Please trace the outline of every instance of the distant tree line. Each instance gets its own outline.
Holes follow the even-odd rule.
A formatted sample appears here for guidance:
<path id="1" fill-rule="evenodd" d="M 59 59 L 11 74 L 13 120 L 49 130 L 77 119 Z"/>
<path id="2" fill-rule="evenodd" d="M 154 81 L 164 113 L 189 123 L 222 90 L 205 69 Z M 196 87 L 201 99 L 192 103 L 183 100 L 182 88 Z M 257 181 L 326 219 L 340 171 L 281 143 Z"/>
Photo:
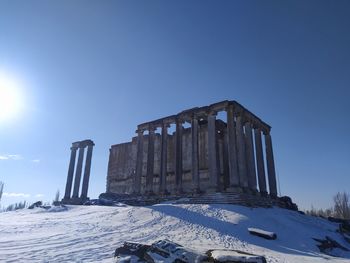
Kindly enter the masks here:
<path id="1" fill-rule="evenodd" d="M 315 209 L 312 205 L 310 210 L 306 210 L 305 213 L 309 215 L 315 216 L 328 217 L 333 217 L 337 218 L 350 220 L 350 197 L 349 193 L 343 192 L 338 192 L 333 198 L 333 207 L 325 209 Z"/>
<path id="2" fill-rule="evenodd" d="M 13 204 L 12 204 L 3 209 L 0 209 L 0 212 L 11 211 L 12 211 L 25 208 L 27 207 L 27 205 L 26 201 L 22 201 L 24 202 L 20 202 Z M 3 194 L 4 185 L 4 182 L 0 181 L 0 202 Z"/>
<path id="3" fill-rule="evenodd" d="M 25 201 L 21 202 L 19 202 L 17 203 L 11 204 L 4 208 L 0 207 L 0 212 L 4 212 L 13 211 L 21 209 L 27 208 L 31 205 Z M 59 203 L 60 193 L 58 189 L 52 202 L 53 205 L 57 205 Z M 0 183 L 0 202 L 2 197 L 4 186 L 4 184 L 1 180 Z M 45 204 L 48 205 L 50 204 Z"/>
<path id="4" fill-rule="evenodd" d="M 28 203 L 27 205 L 26 201 L 22 201 L 24 202 L 20 202 L 13 204 L 12 204 L 6 207 L 3 211 L 5 212 L 9 211 L 13 211 L 26 208 L 28 207 Z"/>

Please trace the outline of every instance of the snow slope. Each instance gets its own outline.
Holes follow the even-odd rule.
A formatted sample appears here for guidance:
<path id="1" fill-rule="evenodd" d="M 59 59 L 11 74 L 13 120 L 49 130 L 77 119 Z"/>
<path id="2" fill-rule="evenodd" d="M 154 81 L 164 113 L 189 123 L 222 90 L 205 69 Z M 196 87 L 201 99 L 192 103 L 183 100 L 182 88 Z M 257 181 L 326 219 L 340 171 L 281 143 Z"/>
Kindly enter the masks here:
<path id="1" fill-rule="evenodd" d="M 350 262 L 350 252 L 343 253 L 343 258 L 336 258 L 320 253 L 312 237 L 323 239 L 327 235 L 349 248 L 348 244 L 335 231 L 338 225 L 323 219 L 302 215 L 296 212 L 277 208 L 251 208 L 234 205 L 186 205 L 160 204 L 155 206 L 141 207 L 122 206 L 118 207 L 88 206 L 69 206 L 67 210 L 55 209 L 47 211 L 41 208 L 11 212 L 0 213 L 0 262 L 113 262 L 113 254 L 115 249 L 126 241 L 149 243 L 166 238 L 178 243 L 200 251 L 217 248 L 231 248 L 265 256 L 269 262 Z M 248 233 L 248 226 L 277 233 L 277 240 L 266 240 Z"/>

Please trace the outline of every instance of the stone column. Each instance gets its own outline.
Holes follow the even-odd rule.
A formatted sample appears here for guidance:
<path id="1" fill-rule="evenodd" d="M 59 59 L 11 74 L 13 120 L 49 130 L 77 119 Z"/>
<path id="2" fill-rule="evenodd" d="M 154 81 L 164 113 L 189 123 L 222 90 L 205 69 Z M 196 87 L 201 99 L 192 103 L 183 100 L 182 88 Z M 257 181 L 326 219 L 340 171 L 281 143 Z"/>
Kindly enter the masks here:
<path id="1" fill-rule="evenodd" d="M 71 154 L 70 159 L 68 172 L 66 186 L 65 190 L 65 194 L 64 199 L 70 199 L 73 179 L 75 164 L 76 155 L 77 147 L 73 144 L 71 148 Z"/>
<path id="2" fill-rule="evenodd" d="M 209 191 L 215 191 L 219 190 L 219 169 L 217 159 L 217 144 L 216 117 L 216 113 L 212 112 L 211 111 L 208 115 L 208 153 L 209 173 L 210 187 Z"/>
<path id="3" fill-rule="evenodd" d="M 227 142 L 228 156 L 229 172 L 229 176 L 230 184 L 228 190 L 236 190 L 239 186 L 239 178 L 237 160 L 237 147 L 236 136 L 235 125 L 234 120 L 233 105 L 229 105 L 227 111 Z"/>
<path id="4" fill-rule="evenodd" d="M 164 123 L 162 125 L 161 148 L 161 154 L 160 173 L 160 193 L 164 195 L 169 193 L 168 192 L 166 187 L 167 181 L 167 150 L 168 130 L 168 124 Z"/>
<path id="5" fill-rule="evenodd" d="M 199 165 L 198 146 L 199 148 L 198 141 L 198 135 L 199 129 L 198 124 L 198 120 L 197 116 L 193 115 L 192 117 L 191 124 L 192 151 L 192 175 L 193 185 L 195 193 L 199 193 L 200 191 L 200 186 L 199 169 Z"/>
<path id="6" fill-rule="evenodd" d="M 267 193 L 266 188 L 266 181 L 264 164 L 263 153 L 262 142 L 261 135 L 261 131 L 259 128 L 255 128 L 254 132 L 255 136 L 255 146 L 257 166 L 258 178 L 259 188 L 261 195 L 266 196 Z"/>
<path id="7" fill-rule="evenodd" d="M 238 169 L 240 186 L 246 190 L 248 187 L 248 181 L 246 165 L 246 158 L 245 143 L 243 129 L 242 121 L 242 117 L 240 114 L 236 119 L 236 127 L 237 145 Z"/>
<path id="8" fill-rule="evenodd" d="M 257 191 L 257 183 L 255 167 L 255 163 L 254 148 L 252 130 L 252 126 L 250 122 L 246 122 L 245 124 L 246 144 L 247 168 L 248 176 L 248 183 L 249 189 L 254 192 L 253 193 Z"/>
<path id="9" fill-rule="evenodd" d="M 276 180 L 275 169 L 273 152 L 272 145 L 272 141 L 270 133 L 269 132 L 265 134 L 265 140 L 266 156 L 267 164 L 268 178 L 269 182 L 270 196 L 274 198 L 277 197 L 277 189 Z"/>
<path id="10" fill-rule="evenodd" d="M 175 151 L 175 175 L 176 187 L 176 191 L 178 194 L 182 193 L 182 181 L 183 171 L 182 152 L 182 143 L 183 129 L 182 122 L 178 117 L 176 120 L 176 124 Z"/>
<path id="11" fill-rule="evenodd" d="M 135 177 L 134 188 L 134 193 L 136 194 L 140 194 L 141 192 L 141 181 L 143 166 L 143 130 L 137 130 L 138 135 L 137 140 L 137 148 L 136 167 Z"/>
<path id="12" fill-rule="evenodd" d="M 79 191 L 81 179 L 82 169 L 83 162 L 84 152 L 85 145 L 79 145 L 79 153 L 78 160 L 75 177 L 74 183 L 73 198 L 79 198 Z"/>
<path id="13" fill-rule="evenodd" d="M 230 192 L 230 183 L 229 170 L 228 151 L 228 136 L 227 129 L 225 129 L 221 132 L 223 133 L 222 139 L 223 138 L 222 148 L 223 168 L 223 180 L 224 188 L 227 192 L 228 189 Z"/>
<path id="14" fill-rule="evenodd" d="M 151 126 L 150 126 L 149 130 L 148 141 L 148 147 L 147 162 L 147 166 L 146 185 L 146 193 L 149 194 L 153 194 L 153 187 L 154 167 L 154 138 L 155 128 Z"/>
<path id="15" fill-rule="evenodd" d="M 89 146 L 88 144 L 87 154 L 86 158 L 84 174 L 82 188 L 81 198 L 83 201 L 87 199 L 88 188 L 89 184 L 90 173 L 92 156 L 93 149 L 93 145 L 95 144 L 90 144 Z"/>

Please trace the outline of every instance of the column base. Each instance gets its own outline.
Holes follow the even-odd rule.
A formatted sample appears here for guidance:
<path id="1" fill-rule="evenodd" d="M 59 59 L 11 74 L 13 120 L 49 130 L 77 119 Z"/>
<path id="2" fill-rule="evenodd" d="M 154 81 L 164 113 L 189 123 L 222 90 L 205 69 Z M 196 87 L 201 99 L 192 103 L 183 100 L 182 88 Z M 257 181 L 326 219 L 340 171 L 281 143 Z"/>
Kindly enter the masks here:
<path id="1" fill-rule="evenodd" d="M 269 194 L 270 198 L 275 199 L 277 199 L 277 195 L 275 194 L 270 194 L 270 196 Z"/>
<path id="2" fill-rule="evenodd" d="M 203 192 L 199 189 L 201 188 L 196 187 L 198 188 L 193 188 L 192 193 L 195 194 L 200 194 Z"/>
<path id="3" fill-rule="evenodd" d="M 159 193 L 161 196 L 166 196 L 170 195 L 170 192 L 166 190 L 162 191 Z"/>
<path id="4" fill-rule="evenodd" d="M 177 189 L 175 193 L 176 195 L 180 195 L 184 194 L 184 192 L 182 188 L 181 189 Z"/>
<path id="5" fill-rule="evenodd" d="M 136 196 L 142 195 L 141 194 L 141 192 L 134 191 L 130 194 Z"/>
<path id="6" fill-rule="evenodd" d="M 77 205 L 82 205 L 84 202 L 85 201 L 78 197 L 72 197 L 74 198 L 66 199 L 62 199 L 62 203 L 64 204 Z"/>
<path id="7" fill-rule="evenodd" d="M 89 197 L 81 196 L 80 199 L 82 202 L 83 203 L 84 203 L 90 200 Z"/>
<path id="8" fill-rule="evenodd" d="M 62 204 L 68 204 L 70 199 L 71 198 L 64 197 L 61 201 Z"/>
<path id="9" fill-rule="evenodd" d="M 235 193 L 242 193 L 243 191 L 243 189 L 241 187 L 237 186 L 228 186 L 230 187 L 226 188 L 226 192 Z"/>
<path id="10" fill-rule="evenodd" d="M 250 189 L 247 187 L 242 187 L 242 189 L 243 193 L 250 194 Z"/>
<path id="11" fill-rule="evenodd" d="M 145 194 L 145 195 L 150 196 L 154 196 L 155 194 L 152 190 L 151 191 L 147 191 Z"/>
<path id="12" fill-rule="evenodd" d="M 206 193 L 215 193 L 220 192 L 220 189 L 217 187 L 210 187 L 206 189 Z"/>
<path id="13" fill-rule="evenodd" d="M 259 191 L 258 193 L 257 189 L 252 189 L 250 188 L 249 190 L 250 194 L 255 195 L 259 195 Z"/>
<path id="14" fill-rule="evenodd" d="M 268 197 L 268 193 L 266 191 L 262 191 L 261 193 L 260 191 L 260 196 L 264 197 Z"/>

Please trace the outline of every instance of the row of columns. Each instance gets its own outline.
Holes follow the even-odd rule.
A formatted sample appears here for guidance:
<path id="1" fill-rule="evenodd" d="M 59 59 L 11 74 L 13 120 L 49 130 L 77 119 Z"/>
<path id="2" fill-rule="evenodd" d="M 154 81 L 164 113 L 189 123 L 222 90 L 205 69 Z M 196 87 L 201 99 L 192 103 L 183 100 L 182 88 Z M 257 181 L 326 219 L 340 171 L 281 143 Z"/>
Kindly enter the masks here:
<path id="1" fill-rule="evenodd" d="M 229 177 L 229 186 L 227 190 L 238 191 L 242 190 L 250 192 L 257 192 L 257 184 L 259 184 L 259 190 L 263 195 L 267 195 L 263 150 L 261 134 L 262 134 L 262 128 L 244 116 L 244 111 L 235 111 L 234 106 L 230 104 L 224 109 L 227 113 L 226 146 Z M 210 110 L 205 112 L 191 113 L 191 120 L 185 119 L 191 123 L 191 131 L 192 143 L 191 147 L 192 155 L 192 182 L 194 187 L 193 191 L 200 192 L 199 164 L 199 142 L 198 138 L 199 130 L 199 119 L 206 118 L 208 125 L 208 167 L 210 186 L 209 191 L 220 191 L 220 162 L 218 152 L 216 117 L 217 111 Z M 167 194 L 166 182 L 167 168 L 167 148 L 168 128 L 170 124 L 169 120 L 163 120 L 161 124 L 149 123 L 148 128 L 149 133 L 148 138 L 147 164 L 146 185 L 146 193 L 150 195 L 153 191 L 154 157 L 154 134 L 157 127 L 161 126 L 161 147 L 160 180 L 160 194 Z M 182 144 L 183 128 L 182 124 L 184 120 L 180 115 L 175 118 L 176 131 L 175 134 L 175 171 L 176 189 L 177 193 L 182 193 L 182 176 L 183 172 L 182 157 Z M 266 158 L 270 195 L 276 197 L 277 193 L 274 162 L 271 137 L 268 129 L 264 128 Z M 137 158 L 136 162 L 135 193 L 140 194 L 141 190 L 141 184 L 143 152 L 143 129 L 138 129 Z M 254 131 L 254 142 L 253 139 L 253 129 Z"/>
<path id="2" fill-rule="evenodd" d="M 90 175 L 92 155 L 94 143 L 90 140 L 83 141 L 72 143 L 70 160 L 65 191 L 65 194 L 63 199 L 63 203 L 79 203 L 84 201 L 88 199 L 87 195 L 88 193 L 88 188 Z M 81 179 L 83 167 L 84 155 L 85 147 L 87 150 L 85 162 L 84 175 L 82 185 L 82 189 L 79 197 L 79 192 L 81 183 Z M 79 148 L 78 157 L 78 161 L 75 166 L 76 157 L 76 153 Z M 74 186 L 73 183 L 73 176 L 74 178 Z M 72 191 L 72 185 L 73 187 L 73 194 Z"/>

